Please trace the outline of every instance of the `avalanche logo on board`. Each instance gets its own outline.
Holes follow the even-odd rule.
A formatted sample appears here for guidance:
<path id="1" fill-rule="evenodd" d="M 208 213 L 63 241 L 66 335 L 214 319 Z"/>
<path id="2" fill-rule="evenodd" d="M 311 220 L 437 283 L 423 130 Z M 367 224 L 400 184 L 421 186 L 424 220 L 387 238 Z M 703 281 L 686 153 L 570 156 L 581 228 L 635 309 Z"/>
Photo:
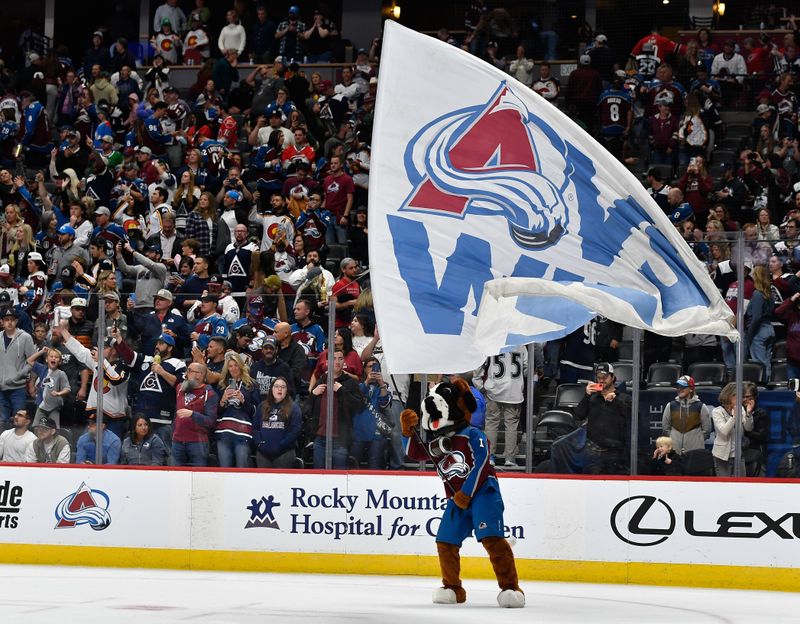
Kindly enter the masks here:
<path id="1" fill-rule="evenodd" d="M 108 528 L 111 522 L 111 517 L 108 511 L 110 500 L 108 495 L 103 491 L 90 488 L 83 482 L 77 490 L 60 501 L 56 507 L 55 514 L 57 521 L 55 529 L 70 528 L 87 524 L 94 530 L 100 531 Z"/>

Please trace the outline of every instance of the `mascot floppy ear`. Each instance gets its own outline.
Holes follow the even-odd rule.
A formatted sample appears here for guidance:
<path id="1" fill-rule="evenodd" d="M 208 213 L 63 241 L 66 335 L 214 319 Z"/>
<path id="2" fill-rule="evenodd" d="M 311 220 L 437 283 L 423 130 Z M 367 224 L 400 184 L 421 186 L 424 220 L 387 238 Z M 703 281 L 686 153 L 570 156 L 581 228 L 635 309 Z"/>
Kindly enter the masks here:
<path id="1" fill-rule="evenodd" d="M 477 410 L 477 403 L 469 385 L 463 378 L 457 378 L 452 381 L 452 383 L 458 390 L 460 395 L 458 400 L 457 405 L 464 415 L 465 420 L 470 421 L 471 414 Z"/>

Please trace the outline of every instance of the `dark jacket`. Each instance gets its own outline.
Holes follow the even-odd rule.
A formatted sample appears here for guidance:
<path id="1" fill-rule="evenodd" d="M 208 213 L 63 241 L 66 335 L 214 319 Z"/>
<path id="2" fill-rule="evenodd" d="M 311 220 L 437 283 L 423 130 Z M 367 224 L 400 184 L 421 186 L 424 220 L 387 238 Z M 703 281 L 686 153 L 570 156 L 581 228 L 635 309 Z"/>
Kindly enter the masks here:
<path id="1" fill-rule="evenodd" d="M 575 419 L 579 421 L 588 420 L 587 427 L 587 439 L 606 449 L 621 449 L 629 447 L 631 411 L 630 397 L 626 394 L 617 394 L 613 401 L 606 401 L 600 392 L 596 392 L 591 395 L 585 395 L 574 411 Z"/>
<path id="2" fill-rule="evenodd" d="M 267 403 L 263 402 L 258 406 L 253 424 L 253 438 L 257 451 L 268 458 L 273 459 L 286 452 L 294 449 L 302 428 L 302 415 L 299 405 L 293 404 L 289 416 L 285 421 L 280 414 L 282 403 L 275 405 L 265 417 L 264 412 Z"/>
<path id="3" fill-rule="evenodd" d="M 784 321 L 787 329 L 787 357 L 788 361 L 796 365 L 800 365 L 800 310 L 791 299 L 787 299 L 777 307 L 774 312 L 775 317 Z"/>
<path id="4" fill-rule="evenodd" d="M 337 446 L 349 448 L 351 443 L 354 416 L 363 406 L 363 399 L 358 384 L 348 375 L 343 374 L 334 380 L 343 385 L 335 395 L 336 433 Z M 320 421 L 321 411 L 325 408 L 327 400 L 327 391 L 318 396 L 311 393 L 306 402 L 304 416 L 306 429 L 313 435 L 320 435 L 325 423 Z"/>
<path id="5" fill-rule="evenodd" d="M 137 444 L 134 444 L 130 436 L 126 436 L 122 446 L 120 457 L 120 464 L 125 465 L 141 465 L 158 466 L 165 465 L 166 461 L 167 451 L 163 441 L 157 435 L 151 434 Z"/>

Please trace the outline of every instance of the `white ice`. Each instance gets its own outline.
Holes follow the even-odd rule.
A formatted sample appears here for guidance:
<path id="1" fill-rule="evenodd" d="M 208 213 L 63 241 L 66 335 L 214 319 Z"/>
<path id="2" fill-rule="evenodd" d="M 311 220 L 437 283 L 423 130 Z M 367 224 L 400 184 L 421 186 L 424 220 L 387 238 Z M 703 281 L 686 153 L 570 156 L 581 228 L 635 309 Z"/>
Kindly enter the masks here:
<path id="1" fill-rule="evenodd" d="M 34 624 L 139 624 L 183 622 L 254 624 L 268 622 L 314 624 L 322 623 L 431 624 L 448 622 L 461 624 L 510 622 L 591 624 L 595 623 L 650 622 L 774 624 L 797 622 L 800 617 L 800 596 L 790 593 L 610 585 L 522 582 L 527 598 L 527 608 L 514 610 L 500 609 L 496 604 L 497 587 L 492 581 L 465 580 L 469 601 L 463 605 L 432 605 L 429 598 L 438 580 L 424 577 L 277 574 L 0 565 L 0 622 Z"/>

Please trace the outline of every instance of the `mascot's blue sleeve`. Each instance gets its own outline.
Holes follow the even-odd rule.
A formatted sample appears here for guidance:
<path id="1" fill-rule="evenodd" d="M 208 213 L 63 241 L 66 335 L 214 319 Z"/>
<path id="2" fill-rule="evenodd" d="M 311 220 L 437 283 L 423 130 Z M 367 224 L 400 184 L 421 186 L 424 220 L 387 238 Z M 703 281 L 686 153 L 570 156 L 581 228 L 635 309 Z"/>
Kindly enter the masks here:
<path id="1" fill-rule="evenodd" d="M 479 488 L 485 481 L 488 476 L 490 468 L 488 442 L 485 433 L 474 427 L 470 427 L 469 436 L 469 442 L 474 461 L 472 469 L 462 485 L 461 491 L 465 494 L 472 497 Z"/>

